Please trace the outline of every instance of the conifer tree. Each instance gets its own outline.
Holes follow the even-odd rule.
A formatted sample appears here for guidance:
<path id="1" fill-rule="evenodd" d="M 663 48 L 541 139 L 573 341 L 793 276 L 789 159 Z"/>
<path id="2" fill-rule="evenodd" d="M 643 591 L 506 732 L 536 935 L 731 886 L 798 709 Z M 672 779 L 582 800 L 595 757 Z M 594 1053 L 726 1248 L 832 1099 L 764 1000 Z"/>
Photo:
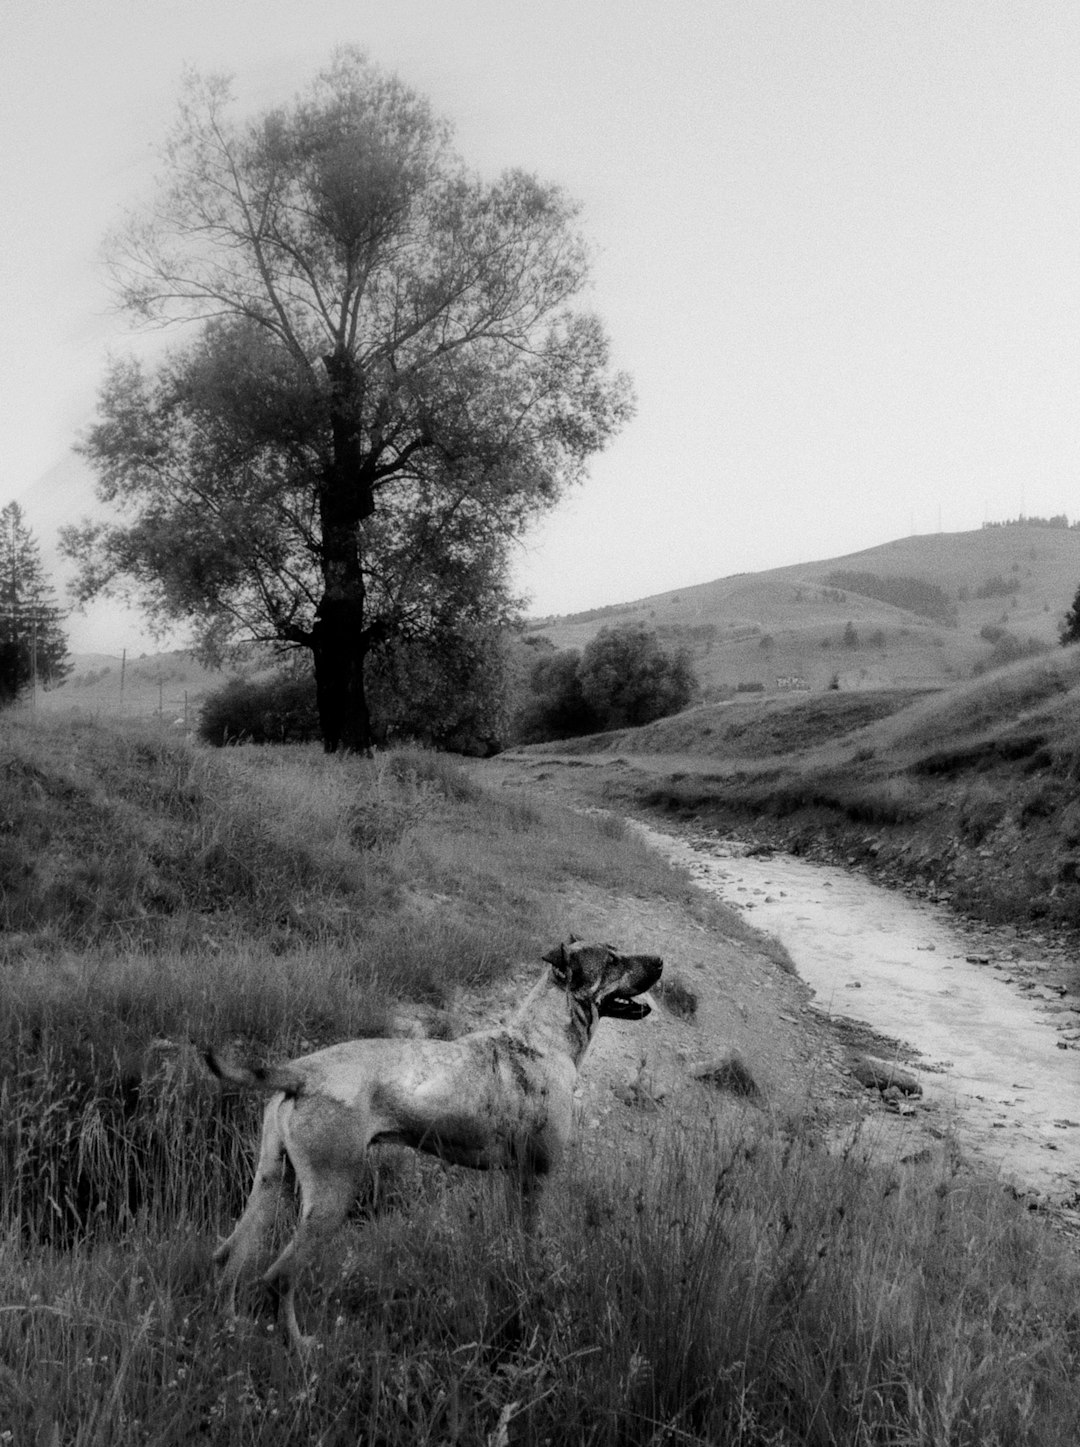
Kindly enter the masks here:
<path id="1" fill-rule="evenodd" d="M 45 575 L 38 546 L 17 503 L 11 502 L 0 510 L 0 706 L 11 703 L 37 683 L 47 688 L 64 680 L 71 667 L 62 623 L 63 615 Z"/>

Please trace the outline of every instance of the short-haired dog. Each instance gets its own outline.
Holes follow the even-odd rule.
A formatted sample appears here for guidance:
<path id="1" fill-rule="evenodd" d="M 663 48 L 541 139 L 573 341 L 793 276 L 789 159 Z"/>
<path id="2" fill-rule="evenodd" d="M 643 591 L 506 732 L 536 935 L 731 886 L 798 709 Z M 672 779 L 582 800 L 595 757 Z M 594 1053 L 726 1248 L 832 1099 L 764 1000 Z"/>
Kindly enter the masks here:
<path id="1" fill-rule="evenodd" d="M 252 1067 L 225 1049 L 207 1051 L 209 1068 L 225 1082 L 274 1092 L 265 1109 L 259 1157 L 248 1205 L 234 1230 L 215 1253 L 233 1315 L 238 1275 L 257 1249 L 274 1212 L 288 1160 L 295 1173 L 301 1197 L 297 1231 L 263 1278 L 276 1289 L 289 1338 L 299 1348 L 307 1344 L 295 1319 L 295 1291 L 298 1274 L 316 1256 L 343 1221 L 361 1183 L 368 1146 L 379 1143 L 404 1144 L 451 1162 L 479 1169 L 502 1168 L 515 1172 L 530 1225 L 542 1182 L 556 1164 L 571 1133 L 575 1079 L 600 1018 L 641 1019 L 651 1007 L 636 998 L 657 983 L 663 967 L 659 956 L 622 953 L 609 945 L 571 939 L 544 954 L 545 972 L 507 1024 L 466 1034 L 454 1040 L 373 1038 L 342 1042 L 276 1066 Z"/>

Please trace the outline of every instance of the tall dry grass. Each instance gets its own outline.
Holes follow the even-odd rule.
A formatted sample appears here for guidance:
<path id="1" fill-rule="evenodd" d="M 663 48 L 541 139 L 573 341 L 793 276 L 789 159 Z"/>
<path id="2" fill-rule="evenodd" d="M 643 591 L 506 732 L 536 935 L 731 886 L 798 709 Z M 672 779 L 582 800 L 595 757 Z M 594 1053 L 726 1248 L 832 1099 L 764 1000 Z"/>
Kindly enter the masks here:
<path id="1" fill-rule="evenodd" d="M 882 1447 L 1014 1447 L 1075 1442 L 1080 1344 L 1077 1262 L 998 1192 L 948 1174 L 926 1180 L 825 1153 L 808 1131 L 785 1137 L 740 1126 L 726 1135 L 655 1133 L 640 1158 L 611 1169 L 578 1159 L 553 1187 L 539 1244 L 524 1243 L 498 1182 L 407 1160 L 365 1223 L 344 1232 L 316 1288 L 303 1291 L 302 1313 L 322 1342 L 308 1363 L 294 1360 L 251 1298 L 252 1323 L 234 1331 L 224 1326 L 207 1293 L 209 1241 L 189 1220 L 149 1217 L 117 1239 L 64 1252 L 29 1252 L 11 1235 L 0 1249 L 7 1294 L 0 1316 L 0 1396 L 13 1439 L 105 1444 L 466 1443 L 703 1444 Z M 181 1173 L 196 1169 L 190 1153 L 176 1163 Z"/>

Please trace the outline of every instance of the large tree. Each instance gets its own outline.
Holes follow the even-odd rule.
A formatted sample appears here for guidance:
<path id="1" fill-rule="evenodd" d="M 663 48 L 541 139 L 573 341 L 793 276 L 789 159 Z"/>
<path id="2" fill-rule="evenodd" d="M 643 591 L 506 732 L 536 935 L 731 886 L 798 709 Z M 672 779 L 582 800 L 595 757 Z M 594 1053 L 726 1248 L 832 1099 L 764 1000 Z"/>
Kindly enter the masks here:
<path id="1" fill-rule="evenodd" d="M 66 638 L 62 626 L 63 616 L 44 571 L 37 542 L 25 522 L 21 507 L 13 501 L 0 510 L 0 706 L 14 702 L 24 691 L 38 684 L 46 687 L 61 682 L 71 670 Z"/>
<path id="2" fill-rule="evenodd" d="M 587 282 L 588 258 L 572 204 L 560 189 L 517 171 L 487 183 L 467 171 L 426 101 L 352 50 L 342 50 L 303 98 L 245 124 L 231 120 L 227 82 L 189 75 L 177 125 L 166 150 L 167 178 L 152 209 L 114 237 L 109 251 L 119 296 L 126 308 L 150 320 L 185 319 L 199 325 L 185 345 L 150 372 L 130 361 L 115 364 L 103 387 L 99 420 L 85 443 L 103 501 L 117 505 L 123 520 L 68 529 L 64 546 L 81 563 L 80 594 L 129 585 L 160 620 L 189 619 L 208 654 L 239 637 L 271 638 L 312 650 L 325 746 L 365 749 L 370 741 L 364 665 L 379 642 L 489 626 L 508 611 L 507 562 L 511 541 L 575 479 L 631 411 L 629 382 L 612 371 L 600 321 L 572 305 Z"/>

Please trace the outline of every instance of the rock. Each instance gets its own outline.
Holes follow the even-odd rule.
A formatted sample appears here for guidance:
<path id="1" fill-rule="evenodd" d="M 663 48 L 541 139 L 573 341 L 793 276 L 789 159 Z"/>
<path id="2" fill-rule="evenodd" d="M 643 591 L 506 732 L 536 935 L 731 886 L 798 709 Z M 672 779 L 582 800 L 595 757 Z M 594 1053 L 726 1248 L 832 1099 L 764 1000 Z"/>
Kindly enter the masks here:
<path id="1" fill-rule="evenodd" d="M 909 1116 L 915 1114 L 915 1107 L 905 1095 L 898 1084 L 890 1084 L 882 1093 L 882 1099 L 887 1109 L 903 1116 Z"/>
<path id="2" fill-rule="evenodd" d="M 762 1094 L 748 1067 L 737 1054 L 732 1053 L 714 1062 L 703 1063 L 691 1071 L 694 1078 L 717 1089 L 741 1096 L 752 1101 L 758 1101 Z"/>
<path id="3" fill-rule="evenodd" d="M 894 1090 L 903 1095 L 922 1095 L 922 1085 L 913 1075 L 890 1062 L 879 1061 L 867 1056 L 856 1058 L 852 1065 L 852 1072 L 865 1088 L 880 1090 L 883 1094 Z"/>

